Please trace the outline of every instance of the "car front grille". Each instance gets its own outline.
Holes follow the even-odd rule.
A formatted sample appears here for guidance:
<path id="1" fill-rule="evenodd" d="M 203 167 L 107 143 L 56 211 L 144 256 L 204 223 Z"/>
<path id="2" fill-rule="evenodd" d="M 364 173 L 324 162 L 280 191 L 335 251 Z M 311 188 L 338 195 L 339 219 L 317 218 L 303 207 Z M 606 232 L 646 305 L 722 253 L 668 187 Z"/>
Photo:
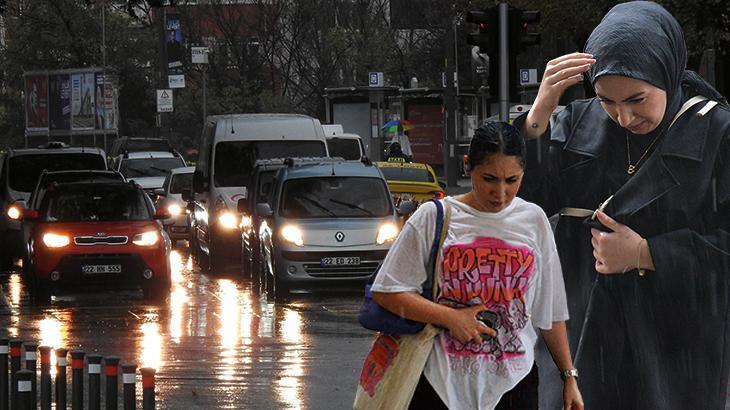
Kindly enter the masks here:
<path id="1" fill-rule="evenodd" d="M 76 245 L 88 246 L 86 245 L 125 245 L 128 241 L 128 236 L 78 236 L 73 238 Z"/>
<path id="2" fill-rule="evenodd" d="M 304 268 L 306 273 L 313 277 L 328 278 L 343 278 L 368 277 L 374 273 L 378 268 L 380 262 L 374 261 L 370 262 L 361 262 L 360 265 L 354 266 L 322 266 L 320 263 L 304 264 Z"/>

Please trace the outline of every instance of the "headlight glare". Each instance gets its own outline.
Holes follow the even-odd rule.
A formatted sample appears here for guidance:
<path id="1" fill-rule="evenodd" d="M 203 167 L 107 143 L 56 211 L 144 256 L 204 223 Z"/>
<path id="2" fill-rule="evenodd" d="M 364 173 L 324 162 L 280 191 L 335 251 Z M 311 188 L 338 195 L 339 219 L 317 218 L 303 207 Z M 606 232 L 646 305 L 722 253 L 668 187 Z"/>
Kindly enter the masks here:
<path id="1" fill-rule="evenodd" d="M 152 246 L 156 244 L 159 240 L 159 234 L 155 231 L 150 231 L 135 235 L 132 242 L 136 245 L 141 246 Z"/>
<path id="2" fill-rule="evenodd" d="M 380 226 L 376 240 L 377 244 L 381 245 L 385 243 L 392 242 L 395 240 L 398 235 L 399 231 L 398 227 L 394 224 L 389 222 L 384 224 Z"/>
<path id="3" fill-rule="evenodd" d="M 167 207 L 167 209 L 171 216 L 176 216 L 180 215 L 183 211 L 182 207 L 179 205 L 175 203 L 171 204 Z"/>
<path id="4" fill-rule="evenodd" d="M 295 226 L 291 225 L 287 225 L 282 228 L 281 233 L 282 238 L 287 241 L 293 243 L 298 246 L 303 246 L 303 237 L 301 229 Z"/>
<path id="5" fill-rule="evenodd" d="M 42 241 L 45 245 L 50 248 L 59 248 L 67 246 L 70 242 L 69 236 L 52 233 L 47 233 L 43 235 Z"/>
<path id="6" fill-rule="evenodd" d="M 238 219 L 234 213 L 230 211 L 225 211 L 220 213 L 218 217 L 218 222 L 223 228 L 228 229 L 234 229 L 238 227 Z"/>

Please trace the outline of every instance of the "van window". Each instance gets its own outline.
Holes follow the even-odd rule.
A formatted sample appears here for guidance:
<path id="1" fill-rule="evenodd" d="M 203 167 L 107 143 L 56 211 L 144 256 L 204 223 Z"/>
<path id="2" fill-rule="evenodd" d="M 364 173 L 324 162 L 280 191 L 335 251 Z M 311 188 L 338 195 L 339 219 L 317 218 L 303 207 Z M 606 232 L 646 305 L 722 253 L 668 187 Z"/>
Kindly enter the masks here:
<path id="1" fill-rule="evenodd" d="M 235 141 L 218 143 L 215 148 L 214 181 L 215 185 L 220 187 L 239 186 L 250 186 L 253 167 L 256 160 L 263 159 L 297 157 L 327 157 L 326 147 L 323 141 L 313 140 L 267 140 L 265 141 Z"/>
<path id="2" fill-rule="evenodd" d="M 102 155 L 87 153 L 64 153 L 62 154 L 33 154 L 13 156 L 9 161 L 9 172 L 8 179 L 10 188 L 16 191 L 25 192 L 29 192 L 33 191 L 40 175 L 44 169 L 50 171 L 77 170 L 106 170 L 106 160 Z"/>
<path id="3" fill-rule="evenodd" d="M 280 211 L 281 216 L 285 218 L 361 217 L 385 217 L 391 215 L 393 211 L 390 197 L 386 188 L 384 181 L 378 178 L 356 177 L 318 177 L 312 178 L 293 179 L 285 182 L 283 190 Z"/>
<path id="4" fill-rule="evenodd" d="M 361 157 L 360 144 L 359 140 L 355 139 L 337 138 L 328 138 L 327 142 L 329 154 L 332 157 L 341 157 L 347 160 L 360 160 Z"/>

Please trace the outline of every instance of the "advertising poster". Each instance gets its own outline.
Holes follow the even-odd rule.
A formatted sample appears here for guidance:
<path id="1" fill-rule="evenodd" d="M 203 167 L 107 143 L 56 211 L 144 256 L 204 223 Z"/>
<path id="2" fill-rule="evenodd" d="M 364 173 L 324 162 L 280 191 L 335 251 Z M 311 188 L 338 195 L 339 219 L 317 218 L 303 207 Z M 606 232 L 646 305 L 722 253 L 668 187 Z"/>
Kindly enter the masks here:
<path id="1" fill-rule="evenodd" d="M 41 131 L 48 130 L 49 124 L 48 115 L 48 77 L 44 75 L 25 76 L 25 97 L 26 119 L 26 128 L 30 131 Z"/>
<path id="2" fill-rule="evenodd" d="M 413 153 L 413 161 L 437 165 L 443 164 L 443 125 L 442 120 L 443 116 L 440 104 L 412 104 L 407 105 L 407 119 L 416 126 L 408 132 L 410 143 Z"/>
<path id="3" fill-rule="evenodd" d="M 104 93 L 105 85 L 105 79 L 103 74 L 97 73 L 95 76 L 95 103 L 95 129 L 104 129 L 106 121 L 105 120 L 105 91 Z"/>
<path id="4" fill-rule="evenodd" d="M 117 127 L 116 114 L 117 108 L 115 104 L 116 99 L 115 96 L 115 89 L 112 85 L 108 78 L 105 79 L 104 98 L 104 104 L 105 116 L 104 129 L 116 129 Z"/>
<path id="5" fill-rule="evenodd" d="M 94 129 L 95 121 L 95 75 L 92 73 L 85 73 L 81 74 L 76 74 L 72 75 L 72 121 L 74 130 L 90 130 Z"/>
<path id="6" fill-rule="evenodd" d="M 66 74 L 49 75 L 49 108 L 50 130 L 71 130 L 71 89 L 70 76 Z"/>
<path id="7" fill-rule="evenodd" d="M 165 41 L 168 66 L 168 74 L 170 87 L 175 88 L 180 88 L 184 87 L 183 57 L 185 54 L 179 14 L 167 14 L 165 26 Z"/>

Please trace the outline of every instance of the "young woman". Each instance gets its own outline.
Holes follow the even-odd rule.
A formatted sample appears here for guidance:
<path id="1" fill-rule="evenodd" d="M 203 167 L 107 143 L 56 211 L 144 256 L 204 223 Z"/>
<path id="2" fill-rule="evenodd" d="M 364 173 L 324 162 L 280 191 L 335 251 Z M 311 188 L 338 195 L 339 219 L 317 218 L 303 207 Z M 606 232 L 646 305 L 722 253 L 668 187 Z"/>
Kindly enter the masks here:
<path id="1" fill-rule="evenodd" d="M 680 25 L 664 8 L 652 2 L 629 2 L 613 7 L 591 34 L 584 53 L 571 54 L 549 61 L 534 105 L 529 113 L 514 122 L 530 140 L 528 170 L 520 195 L 539 204 L 550 216 L 565 207 L 594 209 L 610 198 L 591 230 L 579 218 L 561 217 L 555 232 L 565 274 L 571 320 L 569 328 L 571 346 L 577 349 L 576 364 L 585 376 L 580 382 L 589 409 L 686 409 L 691 408 L 724 409 L 730 364 L 730 339 L 728 329 L 730 271 L 730 116 L 725 99 L 695 73 L 686 70 L 686 49 Z M 570 104 L 549 127 L 550 117 L 565 89 L 582 81 L 586 73 L 598 96 Z M 695 101 L 697 95 L 719 102 Z"/>
<path id="2" fill-rule="evenodd" d="M 387 309 L 414 320 L 444 328 L 435 340 L 410 408 L 491 409 L 537 409 L 537 371 L 534 365 L 534 349 L 539 329 L 559 369 L 564 375 L 564 400 L 567 408 L 582 409 L 582 401 L 566 338 L 565 322 L 568 318 L 562 272 L 548 220 L 541 208 L 516 197 L 524 171 L 524 141 L 517 130 L 508 124 L 495 122 L 480 126 L 472 139 L 467 159 L 472 181 L 472 192 L 443 199 L 452 212 L 437 269 L 438 293 L 434 302 L 419 295 L 428 274 L 427 261 L 436 223 L 436 206 L 430 202 L 422 205 L 407 222 L 387 256 L 371 288 L 374 300 Z M 477 320 L 477 315 L 486 310 L 496 316 L 491 328 Z"/>

